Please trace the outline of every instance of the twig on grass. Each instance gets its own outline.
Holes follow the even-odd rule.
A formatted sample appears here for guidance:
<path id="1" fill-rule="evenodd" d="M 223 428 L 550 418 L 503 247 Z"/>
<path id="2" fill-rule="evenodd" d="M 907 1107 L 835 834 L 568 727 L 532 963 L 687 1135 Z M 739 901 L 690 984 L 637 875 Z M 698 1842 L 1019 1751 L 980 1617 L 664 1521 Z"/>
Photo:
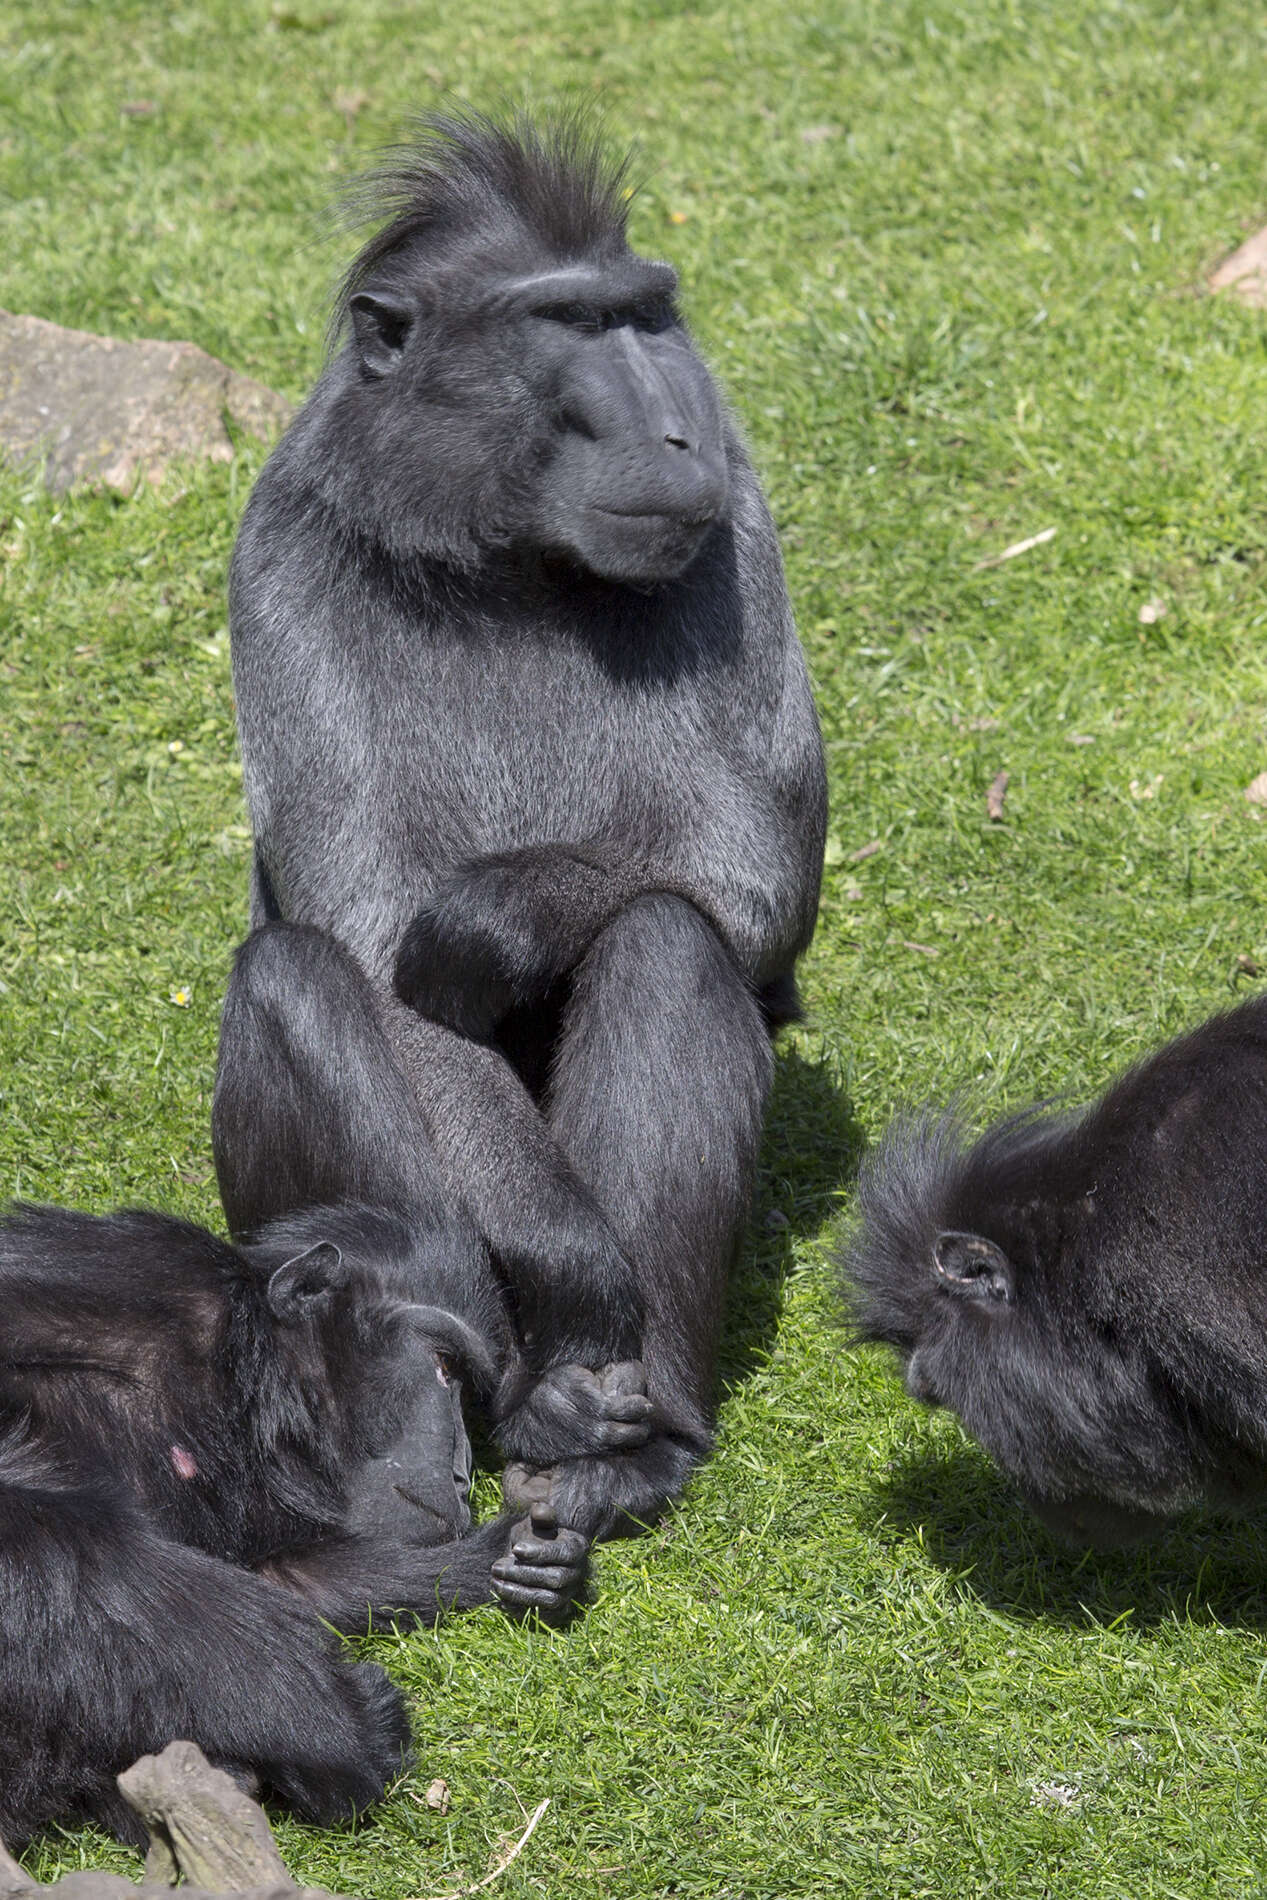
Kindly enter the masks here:
<path id="1" fill-rule="evenodd" d="M 446 1894 L 427 1896 L 425 1900 L 461 1900 L 488 1887 L 498 1880 L 521 1853 L 550 1804 L 550 1797 L 541 1801 L 530 1817 L 522 1835 L 515 1841 L 505 1846 L 499 1853 L 495 1864 L 489 1873 L 472 1885 L 460 1887 Z"/>
<path id="2" fill-rule="evenodd" d="M 998 566 L 1047 542 L 1054 538 L 1057 532 L 1057 526 L 1053 525 L 1031 536 L 1009 546 L 997 554 L 985 557 L 974 564 L 974 572 Z"/>

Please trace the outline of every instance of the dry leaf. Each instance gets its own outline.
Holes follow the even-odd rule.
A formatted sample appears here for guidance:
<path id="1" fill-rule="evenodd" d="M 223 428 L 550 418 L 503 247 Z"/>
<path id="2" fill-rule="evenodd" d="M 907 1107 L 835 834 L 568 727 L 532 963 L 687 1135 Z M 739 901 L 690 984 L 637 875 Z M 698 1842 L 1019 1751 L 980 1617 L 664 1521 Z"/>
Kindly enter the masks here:
<path id="1" fill-rule="evenodd" d="M 1256 776 L 1245 789 L 1244 797 L 1250 804 L 1267 806 L 1267 770 Z"/>
<path id="2" fill-rule="evenodd" d="M 1075 1784 L 1056 1781 L 1040 1781 L 1035 1784 L 1030 1799 L 1031 1805 L 1056 1810 L 1068 1810 L 1078 1807 L 1083 1801 L 1082 1791 Z"/>
<path id="3" fill-rule="evenodd" d="M 911 951 L 935 958 L 940 954 L 938 949 L 915 941 L 903 940 L 903 947 Z"/>
<path id="4" fill-rule="evenodd" d="M 1238 973 L 1251 977 L 1257 977 L 1262 974 L 1261 967 L 1252 956 L 1244 953 L 1237 955 L 1235 966 Z"/>
<path id="5" fill-rule="evenodd" d="M 876 839 L 848 854 L 851 862 L 861 862 L 873 856 L 883 849 L 883 841 Z"/>
<path id="6" fill-rule="evenodd" d="M 1209 278 L 1210 289 L 1217 291 L 1228 289 L 1242 301 L 1254 307 L 1267 308 L 1267 226 L 1243 243 Z"/>
<path id="7" fill-rule="evenodd" d="M 140 99 L 123 102 L 120 107 L 122 115 L 134 118 L 146 118 L 154 115 L 158 109 L 156 102 L 148 99 Z"/>
<path id="8" fill-rule="evenodd" d="M 1138 613 L 1139 622 L 1146 625 L 1155 624 L 1164 614 L 1166 610 L 1165 603 L 1159 600 L 1151 600 L 1141 606 Z"/>
<path id="9" fill-rule="evenodd" d="M 333 108 L 345 118 L 349 131 L 353 129 L 356 117 L 370 102 L 370 94 L 359 88 L 351 89 L 337 88 L 332 97 Z"/>
<path id="10" fill-rule="evenodd" d="M 987 791 L 986 798 L 987 816 L 991 822 L 1001 822 L 1004 816 L 1004 803 L 1010 775 L 1006 770 L 1000 770 Z"/>
<path id="11" fill-rule="evenodd" d="M 425 1804 L 428 1808 L 441 1814 L 448 1814 L 451 1804 L 451 1798 L 449 1786 L 443 1778 L 436 1778 L 429 1785 L 424 1796 Z"/>

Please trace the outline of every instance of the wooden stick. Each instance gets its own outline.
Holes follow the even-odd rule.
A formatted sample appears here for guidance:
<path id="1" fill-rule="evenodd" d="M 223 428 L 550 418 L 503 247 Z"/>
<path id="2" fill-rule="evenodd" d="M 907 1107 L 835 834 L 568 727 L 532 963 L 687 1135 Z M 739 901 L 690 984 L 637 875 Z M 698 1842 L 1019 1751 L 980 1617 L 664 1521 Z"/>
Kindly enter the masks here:
<path id="1" fill-rule="evenodd" d="M 145 1868 L 146 1882 L 174 1885 L 182 1875 L 190 1886 L 227 1892 L 292 1884 L 262 1811 L 225 1773 L 211 1767 L 194 1743 L 175 1740 L 158 1755 L 145 1756 L 117 1778 L 121 1793 L 151 1834 L 151 1845 Z"/>
<path id="2" fill-rule="evenodd" d="M 339 1900 L 339 1896 L 295 1886 L 278 1852 L 262 1809 L 225 1773 L 212 1767 L 193 1743 L 177 1740 L 156 1756 L 146 1756 L 118 1777 L 122 1794 L 150 1831 L 151 1843 L 141 1886 L 121 1875 L 79 1870 L 46 1888 L 31 1880 L 0 1843 L 0 1900 L 44 1900 L 64 1887 L 75 1900 Z M 173 1892 L 182 1876 L 192 1883 Z M 514 1859 L 516 1847 L 494 1872 Z M 545 1803 L 526 1832 L 530 1835 Z"/>
<path id="3" fill-rule="evenodd" d="M 0 1900 L 10 1900 L 10 1896 L 28 1895 L 35 1889 L 36 1883 L 25 1872 L 0 1841 Z"/>

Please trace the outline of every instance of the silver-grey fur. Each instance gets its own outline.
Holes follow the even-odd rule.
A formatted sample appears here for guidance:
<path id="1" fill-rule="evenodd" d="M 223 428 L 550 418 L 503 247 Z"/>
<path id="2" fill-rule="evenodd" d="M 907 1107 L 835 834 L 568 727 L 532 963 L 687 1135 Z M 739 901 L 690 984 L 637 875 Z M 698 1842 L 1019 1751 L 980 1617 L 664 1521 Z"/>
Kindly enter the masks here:
<path id="1" fill-rule="evenodd" d="M 262 475 L 245 516 L 232 566 L 231 621 L 239 729 L 256 850 L 252 918 L 315 924 L 357 959 L 423 1117 L 446 1191 L 469 1213 L 507 1286 L 525 1357 L 521 1401 L 500 1428 L 509 1452 L 536 1465 L 532 1383 L 561 1363 L 643 1358 L 660 1431 L 640 1452 L 563 1462 L 550 1480 L 563 1521 L 600 1530 L 655 1511 L 707 1446 L 716 1336 L 725 1281 L 747 1208 L 770 1069 L 767 1028 L 796 1013 L 793 969 L 814 928 L 826 817 L 822 749 L 770 515 L 747 453 L 675 311 L 672 273 L 627 249 L 621 177 L 575 121 L 546 132 L 466 116 L 434 124 L 382 191 L 394 221 L 351 268 L 342 298 L 343 343 Z M 269 1212 L 230 1206 L 231 1225 Z"/>

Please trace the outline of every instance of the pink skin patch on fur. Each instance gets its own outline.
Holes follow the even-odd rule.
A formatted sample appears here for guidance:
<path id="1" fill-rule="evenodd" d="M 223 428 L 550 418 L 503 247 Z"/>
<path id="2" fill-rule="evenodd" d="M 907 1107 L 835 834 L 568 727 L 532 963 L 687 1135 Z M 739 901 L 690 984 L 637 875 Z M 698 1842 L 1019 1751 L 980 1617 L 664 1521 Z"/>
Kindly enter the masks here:
<path id="1" fill-rule="evenodd" d="M 171 1462 L 178 1476 L 185 1480 L 192 1479 L 198 1475 L 198 1468 L 194 1458 L 186 1449 L 174 1444 L 171 1448 Z"/>

